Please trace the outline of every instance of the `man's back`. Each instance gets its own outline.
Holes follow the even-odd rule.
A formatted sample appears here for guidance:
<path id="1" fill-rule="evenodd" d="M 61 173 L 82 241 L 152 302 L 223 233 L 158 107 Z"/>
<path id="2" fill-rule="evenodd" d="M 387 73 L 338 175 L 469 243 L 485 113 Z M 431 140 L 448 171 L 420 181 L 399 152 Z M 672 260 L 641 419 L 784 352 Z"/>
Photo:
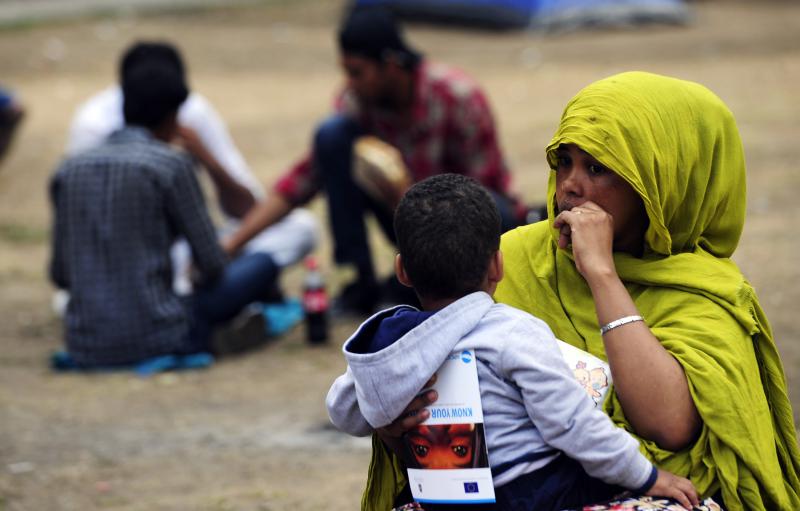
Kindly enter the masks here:
<path id="1" fill-rule="evenodd" d="M 180 300 L 172 293 L 169 248 L 178 234 L 186 236 L 192 247 L 197 268 L 205 275 L 214 275 L 223 268 L 224 257 L 217 243 L 190 160 L 155 140 L 144 128 L 127 128 L 113 134 L 103 145 L 64 162 L 51 183 L 51 194 L 55 210 L 54 248 L 51 275 L 56 284 L 70 290 L 71 299 L 66 319 L 66 335 L 69 351 L 77 362 L 97 365 L 123 363 L 166 352 L 180 351 L 188 336 L 187 314 Z"/>

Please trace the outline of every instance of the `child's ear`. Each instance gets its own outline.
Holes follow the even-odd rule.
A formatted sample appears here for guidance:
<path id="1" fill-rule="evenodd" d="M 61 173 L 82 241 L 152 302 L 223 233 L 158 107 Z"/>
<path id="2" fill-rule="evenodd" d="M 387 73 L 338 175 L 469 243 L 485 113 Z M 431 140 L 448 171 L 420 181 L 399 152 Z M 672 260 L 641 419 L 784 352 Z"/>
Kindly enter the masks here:
<path id="1" fill-rule="evenodd" d="M 413 287 L 413 286 L 407 274 L 403 265 L 402 258 L 401 254 L 397 254 L 395 260 L 395 270 L 398 281 L 405 286 L 409 287 Z"/>
<path id="2" fill-rule="evenodd" d="M 495 284 L 499 283 L 502 279 L 504 275 L 504 265 L 502 253 L 499 249 L 493 255 L 489 265 L 488 275 L 488 279 L 490 284 Z"/>

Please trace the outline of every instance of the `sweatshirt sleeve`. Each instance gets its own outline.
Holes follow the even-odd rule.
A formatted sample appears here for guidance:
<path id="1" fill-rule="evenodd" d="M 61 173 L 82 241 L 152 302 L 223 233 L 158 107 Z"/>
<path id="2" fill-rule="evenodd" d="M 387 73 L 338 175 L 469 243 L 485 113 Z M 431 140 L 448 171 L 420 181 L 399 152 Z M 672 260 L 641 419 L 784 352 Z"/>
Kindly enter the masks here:
<path id="1" fill-rule="evenodd" d="M 554 336 L 546 324 L 534 318 L 521 317 L 504 340 L 500 368 L 503 374 L 519 386 L 529 416 L 545 441 L 580 463 L 589 475 L 605 482 L 631 489 L 639 489 L 647 484 L 654 467 L 640 452 L 638 442 L 624 430 L 616 427 L 608 417 L 598 408 L 576 380 L 561 355 Z"/>
<path id="2" fill-rule="evenodd" d="M 336 379 L 329 390 L 326 399 L 326 405 L 331 422 L 337 429 L 354 436 L 366 436 L 372 433 L 373 429 L 363 416 L 359 408 L 356 394 L 355 381 L 348 365 L 347 371 Z"/>

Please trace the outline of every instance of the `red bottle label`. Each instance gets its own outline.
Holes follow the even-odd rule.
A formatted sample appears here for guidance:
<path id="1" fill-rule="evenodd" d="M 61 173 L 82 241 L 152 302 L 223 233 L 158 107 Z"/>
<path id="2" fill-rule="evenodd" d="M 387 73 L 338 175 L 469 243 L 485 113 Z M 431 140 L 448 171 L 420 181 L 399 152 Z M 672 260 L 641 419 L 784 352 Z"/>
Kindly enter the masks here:
<path id="1" fill-rule="evenodd" d="M 325 312 L 328 308 L 328 301 L 326 293 L 324 289 L 318 289 L 314 290 L 308 290 L 303 293 L 303 306 L 306 313 L 318 313 Z"/>

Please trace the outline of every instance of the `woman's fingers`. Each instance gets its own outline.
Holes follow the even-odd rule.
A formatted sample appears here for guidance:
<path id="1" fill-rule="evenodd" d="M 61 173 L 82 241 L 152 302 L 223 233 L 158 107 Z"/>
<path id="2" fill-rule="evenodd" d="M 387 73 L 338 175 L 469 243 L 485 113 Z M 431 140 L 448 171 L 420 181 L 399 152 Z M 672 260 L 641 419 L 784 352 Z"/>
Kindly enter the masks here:
<path id="1" fill-rule="evenodd" d="M 572 221 L 574 221 L 574 213 L 571 211 L 563 211 L 558 215 L 554 221 L 554 228 L 559 229 L 559 237 L 558 244 L 559 248 L 566 249 L 571 243 Z"/>
<path id="2" fill-rule="evenodd" d="M 433 403 L 438 397 L 438 393 L 434 390 L 428 390 L 416 396 L 406 408 L 401 416 L 401 417 L 418 415 L 420 411 L 424 411 L 423 408 Z"/>
<path id="3" fill-rule="evenodd" d="M 430 413 L 427 409 L 423 409 L 418 412 L 411 413 L 400 419 L 399 427 L 400 431 L 400 434 L 412 429 L 421 423 L 425 421 L 429 417 Z"/>
<path id="4" fill-rule="evenodd" d="M 428 390 L 416 396 L 409 404 L 398 418 L 386 427 L 380 429 L 386 434 L 393 437 L 398 437 L 422 423 L 429 417 L 430 413 L 425 407 L 435 402 L 438 397 L 438 393 L 434 390 Z M 426 385 L 426 387 L 432 385 L 435 380 L 435 375 Z"/>
<path id="5" fill-rule="evenodd" d="M 614 234 L 612 217 L 603 209 L 595 203 L 588 201 L 567 210 L 561 211 L 554 221 L 554 228 L 559 229 L 558 246 L 562 249 L 571 248 L 578 271 L 587 278 L 585 271 L 607 272 L 613 265 L 612 255 Z"/>

